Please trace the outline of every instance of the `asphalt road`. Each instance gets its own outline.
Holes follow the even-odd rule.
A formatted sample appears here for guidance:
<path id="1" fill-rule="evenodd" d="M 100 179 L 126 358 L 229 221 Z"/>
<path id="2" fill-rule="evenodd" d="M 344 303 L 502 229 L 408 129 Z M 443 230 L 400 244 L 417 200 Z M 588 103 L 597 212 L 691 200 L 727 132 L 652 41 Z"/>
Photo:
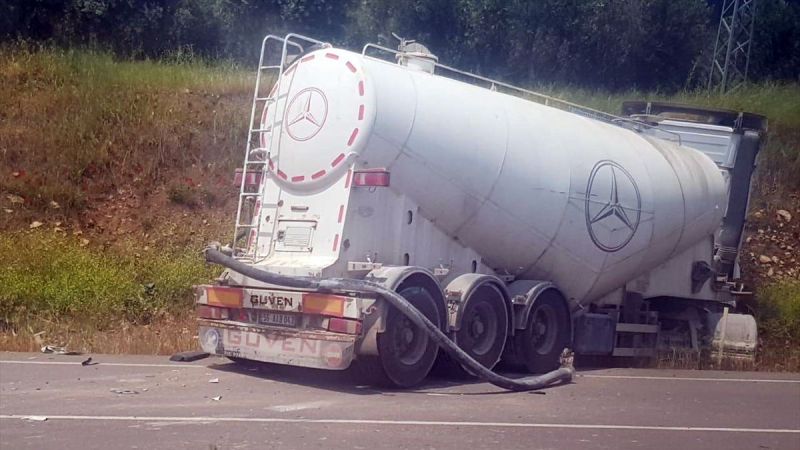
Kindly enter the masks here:
<path id="1" fill-rule="evenodd" d="M 448 449 L 515 448 L 538 449 L 626 449 L 645 448 L 682 449 L 800 449 L 800 374 L 618 369 L 582 370 L 573 384 L 549 388 L 543 393 L 508 393 L 486 383 L 435 378 L 413 391 L 390 391 L 359 385 L 346 374 L 275 366 L 243 367 L 215 357 L 192 363 L 171 363 L 164 357 L 92 355 L 96 365 L 80 366 L 86 356 L 56 356 L 37 354 L 0 353 L 0 449 L 188 448 L 195 449 L 261 448 Z"/>

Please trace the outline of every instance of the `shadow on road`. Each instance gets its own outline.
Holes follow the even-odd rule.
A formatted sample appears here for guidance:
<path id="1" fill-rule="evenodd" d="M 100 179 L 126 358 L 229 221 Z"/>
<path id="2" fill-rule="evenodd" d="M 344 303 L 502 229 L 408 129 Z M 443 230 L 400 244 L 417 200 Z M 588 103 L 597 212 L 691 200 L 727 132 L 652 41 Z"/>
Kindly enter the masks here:
<path id="1" fill-rule="evenodd" d="M 544 390 L 529 392 L 516 392 L 508 391 L 464 374 L 456 375 L 446 373 L 439 367 L 435 366 L 431 373 L 421 385 L 413 389 L 396 389 L 384 387 L 364 380 L 352 369 L 336 371 L 290 366 L 245 360 L 211 365 L 210 369 L 229 373 L 233 373 L 290 384 L 358 395 L 372 395 L 393 396 L 398 393 L 409 394 L 455 396 L 532 394 L 544 395 L 548 391 L 565 385 L 554 385 Z M 531 374 L 515 372 L 502 366 L 499 373 L 511 378 L 523 378 Z"/>

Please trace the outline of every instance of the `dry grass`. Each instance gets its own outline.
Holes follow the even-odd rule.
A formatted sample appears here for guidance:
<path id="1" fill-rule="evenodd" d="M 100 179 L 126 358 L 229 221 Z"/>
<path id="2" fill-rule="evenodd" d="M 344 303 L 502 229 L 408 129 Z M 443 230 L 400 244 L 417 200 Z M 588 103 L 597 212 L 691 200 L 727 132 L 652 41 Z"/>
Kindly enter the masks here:
<path id="1" fill-rule="evenodd" d="M 39 320 L 33 320 L 18 327 L 19 332 L 7 330 L 0 333 L 0 350 L 6 351 L 39 352 L 44 345 L 64 346 L 69 350 L 84 353 L 168 355 L 181 351 L 198 349 L 195 318 L 186 314 L 177 317 L 173 316 L 164 317 L 147 325 L 134 325 L 122 320 L 115 326 L 106 330 L 98 330 L 91 324 L 85 324 L 76 320 L 68 320 L 60 322 L 47 322 Z"/>
<path id="2" fill-rule="evenodd" d="M 651 367 L 667 369 L 689 369 L 742 370 L 780 372 L 800 372 L 800 347 L 793 345 L 791 340 L 762 339 L 756 353 L 754 360 L 750 360 L 738 358 L 725 357 L 720 361 L 717 354 L 706 351 L 697 352 L 685 349 L 662 350 L 657 357 L 650 362 Z"/>

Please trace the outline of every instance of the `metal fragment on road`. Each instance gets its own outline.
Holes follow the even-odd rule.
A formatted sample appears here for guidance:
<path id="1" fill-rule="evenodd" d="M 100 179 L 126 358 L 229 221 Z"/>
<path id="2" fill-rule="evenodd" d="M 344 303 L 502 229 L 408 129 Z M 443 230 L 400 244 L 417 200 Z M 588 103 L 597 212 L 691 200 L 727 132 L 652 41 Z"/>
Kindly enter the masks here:
<path id="1" fill-rule="evenodd" d="M 50 345 L 46 345 L 41 348 L 41 352 L 46 354 L 69 355 L 79 355 L 82 353 L 74 351 L 70 351 L 65 347 L 56 346 Z"/>
<path id="2" fill-rule="evenodd" d="M 49 419 L 45 416 L 27 416 L 22 418 L 23 420 L 32 421 L 36 421 L 41 422 L 46 421 Z"/>
<path id="3" fill-rule="evenodd" d="M 138 391 L 127 389 L 111 389 L 110 392 L 111 392 L 122 395 L 136 394 L 140 393 Z"/>

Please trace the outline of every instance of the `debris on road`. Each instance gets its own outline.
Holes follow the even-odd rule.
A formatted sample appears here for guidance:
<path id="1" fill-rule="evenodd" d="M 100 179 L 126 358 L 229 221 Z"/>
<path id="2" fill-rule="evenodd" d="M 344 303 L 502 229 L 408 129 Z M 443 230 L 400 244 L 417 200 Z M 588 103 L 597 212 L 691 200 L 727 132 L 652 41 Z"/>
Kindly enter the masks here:
<path id="1" fill-rule="evenodd" d="M 80 352 L 73 351 L 69 351 L 66 347 L 62 347 L 50 345 L 46 345 L 41 348 L 41 352 L 46 354 L 69 355 L 80 355 Z"/>
<path id="2" fill-rule="evenodd" d="M 81 362 L 82 367 L 83 366 L 95 365 L 98 363 L 94 362 L 93 364 L 92 360 L 92 357 L 89 357 L 89 358 Z"/>
<path id="3" fill-rule="evenodd" d="M 179 362 L 190 362 L 209 357 L 209 353 L 200 351 L 187 351 L 185 352 L 180 352 L 175 354 L 170 357 L 170 361 Z"/>
<path id="4" fill-rule="evenodd" d="M 220 401 L 222 397 L 223 396 L 216 396 L 211 398 L 214 401 Z"/>
<path id="5" fill-rule="evenodd" d="M 213 378 L 208 381 L 210 383 L 219 383 L 219 378 Z"/>
<path id="6" fill-rule="evenodd" d="M 24 420 L 33 421 L 37 421 L 41 422 L 46 421 L 49 419 L 45 416 L 26 416 L 22 418 Z"/>
<path id="7" fill-rule="evenodd" d="M 135 394 L 139 394 L 139 392 L 134 390 L 126 389 L 111 389 L 110 391 L 113 393 L 124 395 Z"/>

